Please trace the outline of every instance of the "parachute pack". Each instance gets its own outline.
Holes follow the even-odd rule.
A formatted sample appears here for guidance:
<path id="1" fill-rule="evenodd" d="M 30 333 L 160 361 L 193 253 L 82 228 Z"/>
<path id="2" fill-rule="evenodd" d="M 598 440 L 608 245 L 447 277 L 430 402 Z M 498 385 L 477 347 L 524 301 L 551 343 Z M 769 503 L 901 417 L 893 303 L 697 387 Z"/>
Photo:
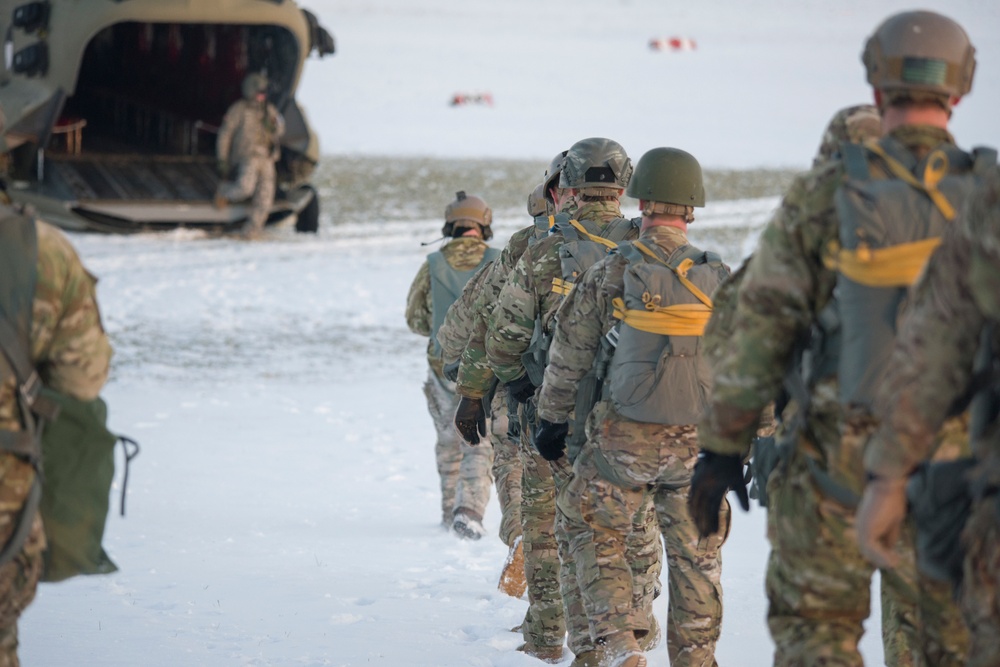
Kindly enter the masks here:
<path id="1" fill-rule="evenodd" d="M 443 323 L 449 307 L 459 298 L 466 283 L 485 265 L 499 256 L 500 250 L 487 247 L 479 264 L 470 270 L 466 271 L 459 271 L 451 267 L 441 250 L 428 255 L 428 262 L 431 285 L 432 311 L 432 323 L 431 338 L 434 342 L 435 353 L 440 355 L 441 349 L 437 339 L 437 333 Z"/>
<path id="2" fill-rule="evenodd" d="M 608 393 L 617 411 L 625 417 L 641 422 L 680 425 L 696 423 L 708 405 L 711 383 L 711 372 L 701 354 L 701 337 L 712 311 L 711 294 L 730 274 L 719 255 L 687 245 L 668 254 L 654 244 L 634 241 L 620 245 L 618 252 L 628 263 L 624 276 L 624 296 L 614 299 L 615 315 L 621 321 L 617 347 L 608 367 Z"/>
<path id="3" fill-rule="evenodd" d="M 111 484 L 114 472 L 114 447 L 120 440 L 125 448 L 126 476 L 122 492 L 122 515 L 128 462 L 138 453 L 138 445 L 130 439 L 116 436 L 106 429 L 106 406 L 102 400 L 81 401 L 44 387 L 30 359 L 29 337 L 36 278 L 37 239 L 34 222 L 22 216 L 11 214 L 0 222 L 0 269 L 4 272 L 0 297 L 0 380 L 16 379 L 21 431 L 0 430 L 0 449 L 30 463 L 35 470 L 35 478 L 12 535 L 0 552 L 0 563 L 7 562 L 19 553 L 29 533 L 36 511 L 41 513 L 47 543 L 43 581 L 58 581 L 80 574 L 104 574 L 117 569 L 102 547 Z"/>

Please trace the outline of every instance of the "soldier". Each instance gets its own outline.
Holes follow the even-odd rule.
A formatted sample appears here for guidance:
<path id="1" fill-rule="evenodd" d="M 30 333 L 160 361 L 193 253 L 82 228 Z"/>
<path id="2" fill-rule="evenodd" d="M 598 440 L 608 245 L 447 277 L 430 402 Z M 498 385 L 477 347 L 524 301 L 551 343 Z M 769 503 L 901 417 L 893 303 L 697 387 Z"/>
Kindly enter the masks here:
<path id="1" fill-rule="evenodd" d="M 549 215 L 536 217 L 532 224 L 514 233 L 492 270 L 474 307 L 476 317 L 469 341 L 462 354 L 457 387 L 462 398 L 456 416 L 456 426 L 467 442 L 478 437 L 476 430 L 482 398 L 493 388 L 507 399 L 508 438 L 515 441 L 521 472 L 521 546 L 529 603 L 529 607 L 521 630 L 526 642 L 518 649 L 543 659 L 554 659 L 560 657 L 565 628 L 558 580 L 559 564 L 552 523 L 552 480 L 548 465 L 522 435 L 518 404 L 498 382 L 486 358 L 485 341 L 488 320 L 510 273 L 527 248 L 547 236 L 551 219 Z M 560 212 L 568 216 L 576 211 L 575 199 L 561 191 L 557 185 L 567 151 L 562 151 L 554 157 L 546 171 L 542 191 L 548 213 Z M 516 560 L 516 545 L 507 559 L 512 563 Z M 555 204 L 558 198 L 561 208 Z"/>
<path id="2" fill-rule="evenodd" d="M 795 421 L 787 425 L 790 447 L 768 481 L 770 557 L 767 576 L 768 622 L 776 646 L 775 665 L 827 664 L 862 665 L 857 647 L 869 609 L 871 567 L 859 553 L 854 536 L 854 510 L 863 481 L 862 446 L 870 433 L 871 380 L 886 368 L 899 303 L 920 269 L 936 236 L 953 215 L 985 161 L 957 149 L 947 127 L 952 105 L 971 88 L 974 51 L 960 25 L 932 12 L 903 12 L 887 19 L 868 40 L 863 56 L 886 135 L 875 144 L 842 146 L 842 154 L 795 180 L 776 215 L 765 230 L 739 290 L 730 346 L 715 364 L 712 401 L 698 431 L 702 450 L 693 476 L 689 507 L 702 535 L 718 532 L 718 510 L 727 489 L 744 487 L 742 463 L 764 406 L 776 395 L 789 368 L 802 360 L 804 377 L 797 383 Z M 919 655 L 906 657 L 934 664 L 962 664 L 966 636 L 945 591 L 922 578 L 919 591 L 926 604 L 909 631 Z"/>
<path id="3" fill-rule="evenodd" d="M 929 261 L 926 273 L 916 288 L 904 323 L 896 340 L 890 370 L 880 389 L 876 407 L 881 427 L 866 449 L 864 463 L 869 477 L 857 515 L 858 537 L 862 552 L 880 567 L 897 568 L 900 559 L 893 549 L 907 513 L 906 483 L 919 464 L 931 458 L 937 435 L 954 403 L 974 384 L 974 356 L 985 331 L 990 332 L 991 374 L 987 387 L 992 403 L 972 443 L 978 464 L 967 481 L 974 501 L 962 537 L 965 554 L 959 593 L 960 606 L 972 636 L 967 665 L 977 667 L 1000 664 L 1000 606 L 997 599 L 1000 576 L 1000 505 L 996 500 L 1000 482 L 1000 443 L 997 416 L 999 338 L 1000 308 L 996 288 L 1000 281 L 1000 171 L 994 171 L 968 202 L 963 220 L 947 231 L 942 244 Z"/>
<path id="4" fill-rule="evenodd" d="M 485 344 L 487 358 L 495 374 L 522 407 L 522 438 L 527 448 L 535 421 L 535 392 L 544 372 L 545 352 L 553 330 L 555 311 L 576 277 L 618 242 L 638 236 L 639 221 L 623 219 L 618 202 L 631 175 L 631 162 L 620 144 L 605 138 L 589 138 L 579 141 L 569 149 L 560 174 L 556 205 L 561 207 L 563 197 L 572 197 L 577 203 L 576 220 L 564 215 L 555 217 L 549 236 L 526 249 L 504 285 L 491 314 Z M 547 660 L 559 660 L 564 626 L 568 632 L 569 647 L 577 657 L 574 665 L 586 665 L 594 649 L 569 547 L 556 516 L 555 496 L 570 478 L 571 466 L 566 457 L 552 462 L 539 461 L 535 473 L 539 482 L 532 509 L 541 541 L 546 544 L 547 572 L 557 571 L 564 615 L 559 619 L 555 603 L 545 609 L 547 620 L 539 636 L 529 638 L 522 650 Z M 661 548 L 651 507 L 646 505 L 635 516 L 637 527 L 629 536 L 629 558 L 636 581 L 636 608 L 648 619 L 644 639 L 652 643 L 658 639 L 658 629 L 652 616 L 651 605 L 661 565 Z M 552 545 L 558 549 L 558 566 L 552 559 Z M 525 558 L 529 560 L 527 528 Z M 546 594 L 554 603 L 553 591 Z"/>
<path id="5" fill-rule="evenodd" d="M 437 333 L 449 308 L 459 296 L 464 286 L 475 273 L 497 256 L 498 252 L 489 248 L 485 242 L 492 237 L 492 213 L 484 200 L 461 191 L 446 208 L 443 235 L 452 239 L 439 251 L 432 253 L 420 268 L 410 288 L 407 300 L 406 322 L 412 332 L 429 337 L 427 352 L 429 369 L 424 391 L 437 432 L 436 457 L 441 484 L 442 523 L 463 538 L 477 540 L 485 534 L 482 524 L 483 515 L 489 498 L 491 449 L 470 446 L 462 442 L 452 425 L 457 401 L 454 383 L 445 377 Z M 478 426 L 480 435 L 487 435 L 484 416 Z"/>
<path id="6" fill-rule="evenodd" d="M 226 112 L 218 133 L 216 150 L 219 174 L 222 179 L 214 201 L 216 208 L 223 208 L 230 202 L 242 201 L 252 197 L 250 216 L 243 230 L 244 237 L 252 239 L 260 236 L 274 200 L 276 185 L 275 163 L 280 157 L 280 139 L 284 133 L 284 120 L 273 104 L 267 101 L 268 80 L 262 75 L 253 73 L 246 76 L 242 84 L 243 99 L 234 102 Z M 234 164 L 236 168 L 236 178 L 233 182 L 226 181 Z"/>
<path id="7" fill-rule="evenodd" d="M 65 235 L 50 225 L 29 219 L 2 205 L 0 231 L 0 308 L 11 335 L 0 347 L 0 444 L 0 544 L 4 545 L 0 564 L 0 667 L 17 667 L 17 620 L 34 597 L 42 569 L 46 541 L 40 513 L 21 512 L 31 506 L 29 495 L 36 483 L 36 469 L 16 445 L 34 426 L 25 416 L 37 408 L 34 382 L 19 382 L 15 369 L 18 363 L 9 357 L 9 347 L 26 351 L 34 372 L 29 380 L 40 380 L 47 387 L 84 401 L 94 400 L 107 379 L 111 348 L 103 329 L 95 296 L 95 279 L 87 272 Z M 30 521 L 30 531 L 20 545 L 13 542 L 21 521 Z"/>
<path id="8" fill-rule="evenodd" d="M 625 543 L 637 511 L 652 497 L 667 552 L 669 600 L 667 646 L 671 666 L 712 665 L 722 619 L 721 552 L 724 536 L 718 534 L 701 541 L 686 508 L 687 492 L 698 449 L 694 426 L 709 392 L 699 339 L 713 307 L 709 295 L 730 272 L 716 254 L 703 252 L 688 244 L 686 232 L 695 208 L 706 205 L 701 168 L 694 156 L 676 148 L 657 148 L 646 153 L 637 164 L 626 193 L 640 200 L 642 225 L 638 241 L 626 242 L 583 274 L 557 311 L 555 332 L 538 404 L 540 423 L 534 442 L 547 460 L 563 458 L 569 416 L 581 407 L 579 389 L 591 368 L 604 385 L 603 397 L 587 418 L 587 440 L 573 466 L 573 476 L 558 498 L 598 658 L 593 663 L 610 667 L 643 667 L 647 664 L 633 631 L 647 629 L 647 618 L 634 616 L 631 570 L 626 560 Z M 724 505 L 720 521 L 728 526 L 729 506 Z"/>

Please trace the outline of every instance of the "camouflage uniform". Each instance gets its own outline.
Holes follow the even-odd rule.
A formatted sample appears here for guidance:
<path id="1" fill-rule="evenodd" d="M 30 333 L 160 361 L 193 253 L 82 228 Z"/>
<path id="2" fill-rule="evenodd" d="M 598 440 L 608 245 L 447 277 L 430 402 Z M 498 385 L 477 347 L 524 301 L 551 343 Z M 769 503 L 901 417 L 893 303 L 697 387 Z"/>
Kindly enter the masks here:
<path id="1" fill-rule="evenodd" d="M 927 265 L 926 273 L 916 287 L 895 344 L 891 369 L 879 391 L 876 409 L 882 425 L 865 452 L 865 469 L 882 478 L 902 479 L 933 453 L 936 437 L 953 400 L 967 390 L 972 376 L 973 360 L 984 325 L 1000 322 L 1000 301 L 997 297 L 997 286 L 1000 281 L 1000 169 L 985 180 L 983 186 L 969 199 L 963 219 L 948 229 L 941 245 Z M 972 477 L 972 487 L 992 490 L 976 500 L 962 536 L 966 551 L 963 582 L 959 594 L 961 609 L 972 635 L 967 665 L 978 667 L 1000 664 L 1000 510 L 995 489 L 1000 488 L 1000 443 L 995 426 L 973 444 L 979 463 Z M 995 360 L 1000 342 L 994 334 L 993 355 Z"/>
<path id="2" fill-rule="evenodd" d="M 717 534 L 701 541 L 686 508 L 687 493 L 698 450 L 694 424 L 677 426 L 635 422 L 618 414 L 609 400 L 602 400 L 587 419 L 587 441 L 573 466 L 573 476 L 558 498 L 589 621 L 591 637 L 595 640 L 627 631 L 646 631 L 648 620 L 642 614 L 642 597 L 652 591 L 633 591 L 633 578 L 624 548 L 636 514 L 651 498 L 667 550 L 669 600 L 667 638 L 670 665 L 714 665 L 714 651 L 722 622 L 721 547 L 726 536 Z M 612 299 L 623 296 L 626 261 L 615 253 L 585 272 L 556 313 L 557 325 L 539 401 L 538 416 L 556 424 L 566 422 L 574 408 L 579 382 L 592 367 L 603 335 L 616 324 Z M 640 237 L 658 245 L 668 255 L 688 242 L 683 230 L 658 225 L 644 230 Z M 729 507 L 724 505 L 720 524 L 729 526 Z"/>
<path id="3" fill-rule="evenodd" d="M 772 548 L 768 568 L 769 626 L 776 645 L 775 665 L 827 664 L 862 665 L 857 647 L 869 609 L 869 585 L 873 567 L 861 556 L 854 538 L 854 510 L 829 497 L 818 485 L 812 466 L 856 494 L 864 484 L 861 449 L 868 432 L 844 422 L 835 374 L 811 386 L 810 406 L 804 429 L 795 436 L 794 452 L 770 477 L 767 487 L 769 499 L 768 532 Z M 828 242 L 838 237 L 839 225 L 832 200 L 845 172 L 837 158 L 796 179 L 776 215 L 764 231 L 739 291 L 733 337 L 715 365 L 712 405 L 698 429 L 702 448 L 723 455 L 746 455 L 751 433 L 758 427 L 761 411 L 779 391 L 795 345 L 832 297 L 837 274 L 823 265 L 821 255 Z M 928 580 L 919 585 L 926 618 L 907 630 L 935 664 L 961 663 L 964 649 L 961 626 L 945 592 Z M 923 156 L 940 143 L 954 143 L 948 131 L 927 126 L 902 126 L 890 134 L 917 156 Z M 888 655 L 889 664 L 906 664 L 906 657 Z"/>
<path id="4" fill-rule="evenodd" d="M 491 482 L 490 472 L 492 453 L 490 448 L 469 446 L 459 437 L 452 422 L 458 402 L 454 383 L 443 377 L 441 358 L 435 352 L 434 339 L 428 341 L 427 356 L 430 369 L 424 391 L 437 432 L 436 459 L 441 483 L 442 505 L 442 522 L 451 527 L 454 516 L 462 511 L 481 522 L 488 502 Z M 406 322 L 412 332 L 425 336 L 432 334 L 433 310 L 429 262 L 424 262 L 413 281 L 407 299 Z M 488 246 L 480 238 L 462 237 L 448 242 L 441 250 L 450 267 L 458 271 L 468 271 L 479 265 Z"/>
<path id="5" fill-rule="evenodd" d="M 31 358 L 46 386 L 82 400 L 95 399 L 106 380 L 112 350 L 102 327 L 94 290 L 95 280 L 86 270 L 66 237 L 52 226 L 38 221 L 36 225 L 38 242 L 37 281 L 32 309 Z M 46 545 L 41 517 L 36 512 L 29 536 L 20 553 L 0 568 L 0 667 L 17 667 L 17 619 L 34 597 L 43 566 L 42 555 Z M 11 454 L 1 453 L 0 458 L 0 542 L 6 543 L 16 526 L 20 511 L 34 480 L 34 470 L 30 464 Z M 20 431 L 19 407 L 15 397 L 16 383 L 12 373 L 3 372 L 4 381 L 0 388 L 0 429 Z M 6 359 L 0 354 L 0 365 L 6 366 Z"/>
<path id="6" fill-rule="evenodd" d="M 569 631 L 569 647 L 577 655 L 594 649 L 569 546 L 556 515 L 556 494 L 569 480 L 573 470 L 565 458 L 550 463 L 542 459 L 531 444 L 527 417 L 522 409 L 522 447 L 524 467 L 522 518 L 524 529 L 524 551 L 534 627 L 525 626 L 525 638 L 540 646 L 561 645 L 565 630 Z M 504 284 L 489 318 L 485 349 L 489 365 L 500 380 L 506 383 L 525 374 L 520 355 L 529 347 L 536 316 L 540 317 L 545 331 L 551 333 L 555 313 L 563 297 L 551 290 L 553 279 L 562 276 L 558 249 L 566 239 L 560 235 L 551 235 L 526 249 Z M 659 577 L 662 556 L 651 507 L 647 505 L 635 515 L 636 530 L 629 540 L 629 555 L 637 590 L 648 591 L 649 595 L 639 604 L 650 621 L 646 630 L 652 629 L 652 594 Z M 575 218 L 604 224 L 622 217 L 618 201 L 580 203 Z"/>
<path id="7" fill-rule="evenodd" d="M 237 167 L 236 180 L 222 184 L 219 195 L 229 202 L 244 201 L 252 196 L 251 209 L 247 226 L 248 232 L 255 233 L 263 229 L 274 200 L 276 185 L 275 163 L 280 157 L 280 139 L 284 132 L 284 120 L 273 104 L 240 99 L 231 105 L 224 117 L 218 133 L 216 150 L 218 159 Z"/>
<path id="8" fill-rule="evenodd" d="M 509 548 L 522 533 L 520 512 L 521 498 L 521 465 L 516 446 L 508 437 L 507 392 L 503 386 L 498 386 L 490 404 L 489 436 L 493 451 L 492 471 L 501 511 L 500 538 Z M 478 312 L 476 306 L 481 295 L 488 290 L 488 282 L 496 261 L 491 261 L 472 277 L 459 298 L 449 309 L 437 336 L 441 349 L 441 360 L 445 366 L 459 361 L 472 335 Z"/>

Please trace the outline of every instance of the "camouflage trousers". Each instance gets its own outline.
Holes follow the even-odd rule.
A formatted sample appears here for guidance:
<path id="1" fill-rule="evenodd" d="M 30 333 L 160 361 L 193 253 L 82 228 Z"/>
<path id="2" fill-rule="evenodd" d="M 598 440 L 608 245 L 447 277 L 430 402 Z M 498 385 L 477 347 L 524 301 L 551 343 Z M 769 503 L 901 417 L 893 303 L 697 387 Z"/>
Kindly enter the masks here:
<path id="1" fill-rule="evenodd" d="M 857 647 L 870 611 L 870 586 L 873 568 L 861 555 L 857 546 L 854 510 L 825 495 L 808 466 L 806 453 L 798 452 L 783 466 L 779 466 L 768 479 L 768 535 L 771 546 L 765 585 L 769 601 L 768 623 L 776 649 L 774 663 L 776 667 L 812 665 L 859 666 L 864 664 Z M 882 571 L 883 637 L 886 664 L 892 667 L 914 665 L 964 665 L 968 636 L 947 585 L 924 577 L 916 571 L 911 529 L 907 530 L 897 546 L 901 564 L 892 571 Z"/>
<path id="2" fill-rule="evenodd" d="M 966 551 L 962 584 L 960 591 L 960 605 L 971 635 L 968 667 L 995 667 L 1000 665 L 1000 495 L 995 494 L 975 503 L 963 533 L 963 541 Z"/>
<path id="3" fill-rule="evenodd" d="M 643 536 L 639 542 L 655 546 L 656 554 L 646 554 L 647 563 L 660 556 L 660 533 L 666 546 L 669 597 L 667 623 L 668 654 L 671 666 L 715 666 L 714 653 L 722 622 L 721 548 L 729 529 L 730 515 L 728 503 L 724 504 L 719 524 L 727 527 L 726 532 L 701 541 L 686 506 L 690 481 L 698 450 L 694 426 L 670 427 L 605 418 L 613 410 L 602 402 L 588 420 L 588 439 L 575 463 L 573 479 L 557 499 L 566 520 L 571 552 L 575 562 L 593 640 L 632 630 L 639 637 L 649 628 L 648 607 L 655 581 L 636 576 L 627 543 L 639 537 L 639 531 L 651 530 L 654 542 Z"/>
<path id="4" fill-rule="evenodd" d="M 522 533 L 521 518 L 522 488 L 522 466 L 519 450 L 519 443 L 508 435 L 508 403 L 506 387 L 502 383 L 497 389 L 491 403 L 490 438 L 493 448 L 493 462 L 492 471 L 501 512 L 501 520 L 499 532 L 500 538 L 509 548 Z"/>
<path id="5" fill-rule="evenodd" d="M 252 198 L 246 230 L 259 231 L 263 229 L 274 201 L 276 188 L 276 173 L 274 161 L 268 156 L 254 156 L 238 162 L 236 177 L 233 181 L 223 183 L 219 192 L 228 202 L 238 202 Z"/>
<path id="6" fill-rule="evenodd" d="M 43 567 L 43 554 L 46 544 L 41 518 L 36 512 L 27 539 L 20 552 L 11 560 L 0 567 L 0 667 L 16 667 L 20 664 L 17 655 L 18 640 L 17 623 L 20 616 L 34 598 Z M 6 544 L 16 527 L 24 501 L 34 478 L 30 466 L 9 455 L 1 455 L 0 460 L 0 543 Z"/>
<path id="7" fill-rule="evenodd" d="M 438 472 L 440 476 L 442 520 L 443 524 L 450 527 L 455 514 L 461 511 L 481 521 L 488 503 L 491 483 L 492 448 L 484 445 L 471 446 L 464 442 L 454 426 L 454 417 L 459 399 L 454 390 L 454 384 L 440 378 L 430 369 L 424 389 L 429 411 L 437 432 L 435 451 Z"/>

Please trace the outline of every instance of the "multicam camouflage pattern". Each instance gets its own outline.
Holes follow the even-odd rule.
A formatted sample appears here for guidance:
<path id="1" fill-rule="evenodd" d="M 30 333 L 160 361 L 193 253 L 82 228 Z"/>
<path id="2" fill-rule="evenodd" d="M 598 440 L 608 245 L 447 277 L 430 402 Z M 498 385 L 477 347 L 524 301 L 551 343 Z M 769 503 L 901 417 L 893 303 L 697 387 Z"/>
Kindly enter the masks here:
<path id="1" fill-rule="evenodd" d="M 562 277 L 559 248 L 566 240 L 560 235 L 551 235 L 525 250 L 508 277 L 498 297 L 489 321 L 485 345 L 488 361 L 497 377 L 504 382 L 515 380 L 525 373 L 520 357 L 528 348 L 532 335 L 536 318 L 540 319 L 545 333 L 551 333 L 553 326 L 553 318 L 563 296 L 552 291 L 552 279 Z M 576 219 L 605 224 L 622 216 L 618 201 L 583 202 L 576 212 Z"/>
<path id="2" fill-rule="evenodd" d="M 453 422 L 459 399 L 454 392 L 454 384 L 439 377 L 433 370 L 429 370 L 424 392 L 437 434 L 435 449 L 436 462 L 440 480 L 442 519 L 443 524 L 450 527 L 456 514 L 461 511 L 482 522 L 490 492 L 493 451 L 491 447 L 469 445 L 459 436 Z"/>
<path id="3" fill-rule="evenodd" d="M 828 124 L 813 162 L 814 168 L 823 164 L 839 154 L 841 144 L 845 142 L 856 143 L 862 143 L 869 140 L 874 140 L 881 136 L 881 119 L 878 109 L 871 105 L 863 104 L 843 108 L 836 113 Z"/>
<path id="4" fill-rule="evenodd" d="M 721 564 L 720 551 L 724 535 L 700 540 L 686 507 L 687 493 L 698 450 L 694 425 L 668 426 L 636 422 L 618 415 L 608 400 L 600 402 L 587 419 L 587 441 L 574 465 L 572 480 L 560 493 L 557 501 L 575 563 L 593 639 L 641 629 L 645 621 L 636 602 L 635 582 L 625 544 L 635 533 L 635 516 L 647 503 L 652 504 L 667 547 L 669 601 L 667 641 L 672 665 L 711 665 L 722 617 Z M 626 261 L 614 253 L 584 273 L 558 310 L 550 357 L 539 399 L 539 416 L 553 422 L 566 422 L 575 407 L 577 383 L 591 369 L 602 338 L 616 322 L 612 300 L 623 295 Z M 686 234 L 677 228 L 657 226 L 646 229 L 640 235 L 669 253 L 687 243 Z M 720 525 L 728 525 L 729 515 L 727 505 Z"/>
<path id="5" fill-rule="evenodd" d="M 405 314 L 407 325 L 412 332 L 430 338 L 433 322 L 433 305 L 429 264 L 426 260 L 420 268 L 409 289 Z M 457 271 L 470 271 L 479 265 L 488 246 L 479 237 L 461 237 L 452 240 L 442 247 L 441 251 L 450 266 Z M 443 377 L 442 371 L 443 363 L 441 357 L 435 354 L 433 340 L 428 339 L 427 362 L 439 377 Z"/>
<path id="6" fill-rule="evenodd" d="M 39 222 L 35 224 L 38 234 L 37 284 L 34 298 L 31 337 L 31 358 L 47 386 L 82 400 L 91 400 L 97 397 L 107 378 L 111 353 L 111 348 L 102 326 L 94 289 L 96 280 L 86 271 L 67 238 L 52 226 Z M 40 517 L 36 516 L 28 539 L 20 554 L 0 569 L 0 665 L 17 665 L 17 619 L 33 598 L 41 571 L 45 541 Z M 0 454 L 0 541 L 7 543 L 34 479 L 33 467 L 10 454 Z M 0 428 L 14 430 L 21 428 L 17 415 L 16 382 L 13 377 L 6 377 L 0 388 Z"/>
<path id="7" fill-rule="evenodd" d="M 777 648 L 775 665 L 818 664 L 836 654 L 835 664 L 863 664 L 857 647 L 862 621 L 869 613 L 867 592 L 872 569 L 862 559 L 855 540 L 853 513 L 822 494 L 802 462 L 807 455 L 844 487 L 858 493 L 863 485 L 862 446 L 868 434 L 864 428 L 854 430 L 846 424 L 839 404 L 836 377 L 817 383 L 812 389 L 811 404 L 804 431 L 797 438 L 795 460 L 800 462 L 772 475 L 767 488 L 778 494 L 768 507 L 772 549 L 766 585 L 772 609 L 769 622 Z M 759 424 L 761 410 L 777 395 L 796 343 L 831 299 L 837 275 L 821 263 L 822 250 L 839 232 L 832 199 L 844 172 L 839 160 L 833 160 L 796 179 L 762 236 L 739 291 L 732 339 L 715 363 L 712 405 L 698 428 L 702 448 L 718 453 L 744 455 Z M 903 126 L 891 134 L 919 157 L 943 142 L 954 143 L 946 130 L 923 126 Z M 940 628 L 948 623 L 935 621 Z"/>
<path id="8" fill-rule="evenodd" d="M 522 466 L 518 443 L 510 438 L 508 431 L 509 423 L 507 396 L 507 389 L 501 385 L 496 390 L 491 405 L 489 436 L 493 449 L 493 461 L 492 470 L 501 512 L 499 538 L 510 548 L 522 534 L 521 506 L 522 502 Z"/>
<path id="9" fill-rule="evenodd" d="M 284 133 L 284 120 L 273 104 L 262 105 L 254 101 L 238 100 L 227 110 L 219 130 L 216 147 L 216 152 L 218 159 L 236 167 L 237 173 L 233 182 L 223 182 L 218 193 L 228 201 L 235 202 L 252 198 L 247 230 L 254 233 L 262 230 L 273 202 L 276 188 L 276 173 L 274 164 L 280 157 L 280 138 Z"/>
<path id="10" fill-rule="evenodd" d="M 455 512 L 462 510 L 481 521 L 488 501 L 491 482 L 492 449 L 487 447 L 472 447 L 463 441 L 455 429 L 453 422 L 459 398 L 455 393 L 455 384 L 443 378 L 442 359 L 434 354 L 433 341 L 429 340 L 427 354 L 430 369 L 424 391 L 437 434 L 435 451 L 441 486 L 443 523 L 450 526 Z M 410 288 L 407 300 L 406 319 L 408 327 L 415 333 L 429 337 L 432 329 L 433 313 L 429 264 L 425 261 L 419 270 Z M 441 251 L 450 266 L 459 271 L 468 271 L 479 265 L 488 246 L 478 237 L 460 237 L 444 245 Z"/>
<path id="11" fill-rule="evenodd" d="M 939 429 L 953 400 L 964 392 L 972 377 L 973 359 L 984 325 L 1000 321 L 1000 299 L 995 288 L 1000 280 L 1000 169 L 992 173 L 968 202 L 963 218 L 947 230 L 940 248 L 935 252 L 915 289 L 894 347 L 892 368 L 880 389 L 876 409 L 882 424 L 865 452 L 865 468 L 885 478 L 902 478 L 934 451 Z M 972 636 L 968 659 L 968 665 L 1000 665 L 1000 588 L 1000 530 L 1000 508 L 995 494 L 977 500 L 963 533 L 966 556 L 959 603 Z M 980 461 L 972 477 L 973 488 L 1000 488 L 1000 445 L 995 428 L 972 444 Z"/>

